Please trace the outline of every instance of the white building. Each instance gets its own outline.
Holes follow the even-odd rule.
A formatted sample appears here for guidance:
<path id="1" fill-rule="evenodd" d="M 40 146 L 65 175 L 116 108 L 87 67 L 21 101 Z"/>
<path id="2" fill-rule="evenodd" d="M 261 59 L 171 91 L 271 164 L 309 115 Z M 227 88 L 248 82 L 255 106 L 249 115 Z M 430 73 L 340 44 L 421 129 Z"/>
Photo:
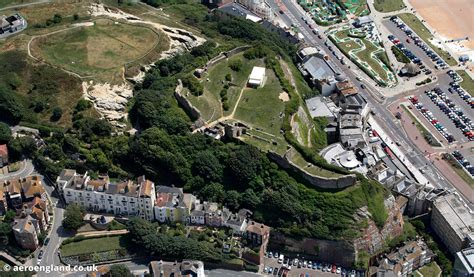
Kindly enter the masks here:
<path id="1" fill-rule="evenodd" d="M 178 222 L 185 223 L 187 216 L 189 216 L 192 208 L 195 206 L 196 198 L 193 194 L 183 193 L 182 188 L 171 187 L 163 186 L 156 186 L 156 199 L 155 203 L 154 208 L 155 219 L 160 222 Z"/>
<path id="2" fill-rule="evenodd" d="M 264 0 L 237 0 L 237 2 L 248 9 L 252 12 L 261 17 L 268 20 L 272 20 L 274 17 L 273 11 L 268 3 Z"/>
<path id="3" fill-rule="evenodd" d="M 265 69 L 264 67 L 260 67 L 254 66 L 256 67 L 253 67 L 252 71 L 249 77 L 248 84 L 249 86 L 254 87 L 263 87 L 266 79 L 266 74 Z"/>
<path id="4" fill-rule="evenodd" d="M 75 203 L 91 211 L 109 213 L 118 215 L 133 216 L 139 216 L 150 221 L 154 219 L 153 207 L 155 202 L 155 186 L 153 182 L 146 180 L 145 176 L 139 177 L 136 183 L 130 180 L 117 183 L 110 183 L 108 176 L 101 176 L 96 180 L 92 180 L 86 172 L 84 175 L 77 174 L 74 170 L 65 169 L 57 179 L 58 189 L 63 196 L 67 204 Z"/>

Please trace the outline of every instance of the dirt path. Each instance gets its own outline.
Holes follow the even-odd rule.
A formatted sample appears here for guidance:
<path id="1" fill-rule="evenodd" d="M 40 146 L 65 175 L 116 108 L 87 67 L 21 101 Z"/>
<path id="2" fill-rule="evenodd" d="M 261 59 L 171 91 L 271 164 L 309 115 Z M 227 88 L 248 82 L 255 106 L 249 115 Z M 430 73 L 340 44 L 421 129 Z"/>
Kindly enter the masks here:
<path id="1" fill-rule="evenodd" d="M 76 25 L 78 26 L 74 26 L 44 34 L 40 35 L 36 35 L 31 38 L 28 42 L 27 47 L 27 52 L 29 57 L 38 62 L 44 62 L 53 67 L 57 69 L 61 70 L 65 72 L 81 79 L 95 77 L 93 76 L 82 76 L 72 71 L 67 70 L 63 68 L 46 62 L 34 56 L 33 55 L 31 49 L 31 43 L 36 39 L 42 37 L 44 37 L 58 33 L 70 30 L 81 27 L 84 27 L 81 25 Z"/>

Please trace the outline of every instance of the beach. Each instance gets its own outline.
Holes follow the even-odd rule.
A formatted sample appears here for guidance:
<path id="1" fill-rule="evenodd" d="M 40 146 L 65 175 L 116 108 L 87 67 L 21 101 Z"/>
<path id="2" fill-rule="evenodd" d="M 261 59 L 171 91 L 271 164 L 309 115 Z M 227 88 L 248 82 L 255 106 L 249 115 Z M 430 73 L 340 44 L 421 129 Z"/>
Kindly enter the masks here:
<path id="1" fill-rule="evenodd" d="M 445 40 L 448 40 L 469 37 L 469 41 L 463 41 L 457 44 L 465 47 L 460 47 L 457 52 L 462 52 L 470 50 L 474 50 L 474 0 L 409 0 L 410 3 L 429 25 L 436 30 L 438 34 Z"/>

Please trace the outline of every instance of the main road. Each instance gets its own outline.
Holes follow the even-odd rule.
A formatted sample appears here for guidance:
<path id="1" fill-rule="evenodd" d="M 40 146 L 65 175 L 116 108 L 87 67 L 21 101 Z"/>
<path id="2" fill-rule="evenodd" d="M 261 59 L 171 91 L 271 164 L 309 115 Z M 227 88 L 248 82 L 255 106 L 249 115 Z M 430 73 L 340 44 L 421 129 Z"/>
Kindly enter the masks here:
<path id="1" fill-rule="evenodd" d="M 371 106 L 376 115 L 376 120 L 390 137 L 401 144 L 401 148 L 406 155 L 406 158 L 417 168 L 424 168 L 424 175 L 432 186 L 439 188 L 454 189 L 454 187 L 435 166 L 434 167 L 426 156 L 425 158 L 426 153 L 421 152 L 413 143 L 402 130 L 403 128 L 386 106 L 392 101 L 397 99 L 393 98 L 388 100 L 379 93 L 380 89 L 376 88 L 372 81 L 362 81 L 365 85 L 366 89 L 361 89 L 360 92 Z M 347 66 L 339 66 L 338 62 L 327 47 L 331 46 L 333 50 L 339 53 L 339 56 L 343 55 L 324 34 L 320 29 L 321 39 L 314 35 L 309 25 L 305 23 L 303 18 L 310 20 L 312 26 L 318 26 L 295 1 L 283 0 L 280 3 L 286 8 L 285 13 L 279 15 L 280 19 L 284 21 L 288 26 L 293 25 L 299 28 L 301 32 L 305 37 L 306 44 L 321 48 L 327 52 L 332 65 L 335 65 L 337 71 L 342 72 L 347 76 L 347 78 L 357 85 L 362 84 L 356 79 L 366 79 L 367 75 L 361 72 L 355 64 L 346 59 Z M 268 2 L 275 11 L 279 11 L 281 6 L 278 6 L 275 0 L 269 0 Z M 470 205 L 472 208 L 472 199 L 466 199 Z"/>

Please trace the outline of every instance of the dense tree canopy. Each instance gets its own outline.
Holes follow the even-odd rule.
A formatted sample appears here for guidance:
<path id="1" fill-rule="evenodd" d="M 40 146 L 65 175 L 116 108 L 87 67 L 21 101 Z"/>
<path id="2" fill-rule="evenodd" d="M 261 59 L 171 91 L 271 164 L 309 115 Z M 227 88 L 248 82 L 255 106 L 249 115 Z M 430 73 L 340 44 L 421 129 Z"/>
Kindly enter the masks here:
<path id="1" fill-rule="evenodd" d="M 62 223 L 63 227 L 70 230 L 76 230 L 81 226 L 84 224 L 83 221 L 83 216 L 84 212 L 83 208 L 78 205 L 74 204 L 69 204 L 66 209 L 64 216 L 63 222 Z"/>
<path id="2" fill-rule="evenodd" d="M 11 139 L 11 131 L 8 125 L 2 122 L 0 122 L 0 144 L 4 144 L 9 142 Z"/>

